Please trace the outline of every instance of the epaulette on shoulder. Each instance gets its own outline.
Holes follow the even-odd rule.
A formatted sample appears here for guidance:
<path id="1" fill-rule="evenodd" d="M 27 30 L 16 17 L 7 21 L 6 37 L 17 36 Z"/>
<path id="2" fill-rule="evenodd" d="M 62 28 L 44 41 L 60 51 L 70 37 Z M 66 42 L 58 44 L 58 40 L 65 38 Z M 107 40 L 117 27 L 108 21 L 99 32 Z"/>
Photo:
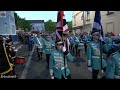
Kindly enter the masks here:
<path id="1" fill-rule="evenodd" d="M 115 52 L 110 55 L 111 56 L 113 56 L 117 54 L 119 52 Z"/>

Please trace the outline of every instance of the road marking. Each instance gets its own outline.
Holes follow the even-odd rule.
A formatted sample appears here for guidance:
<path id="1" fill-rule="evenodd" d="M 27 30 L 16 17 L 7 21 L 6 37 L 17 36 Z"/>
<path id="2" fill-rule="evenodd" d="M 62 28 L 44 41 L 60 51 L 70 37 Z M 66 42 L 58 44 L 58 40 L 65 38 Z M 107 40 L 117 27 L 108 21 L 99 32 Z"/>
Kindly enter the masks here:
<path id="1" fill-rule="evenodd" d="M 20 48 L 24 45 L 21 45 L 16 49 L 15 50 L 21 49 Z"/>
<path id="2" fill-rule="evenodd" d="M 33 53 L 35 49 L 35 47 L 34 45 L 32 52 L 31 52 L 29 57 L 27 61 L 24 69 L 20 78 L 21 79 L 25 79 L 26 75 L 27 74 L 30 63 Z"/>

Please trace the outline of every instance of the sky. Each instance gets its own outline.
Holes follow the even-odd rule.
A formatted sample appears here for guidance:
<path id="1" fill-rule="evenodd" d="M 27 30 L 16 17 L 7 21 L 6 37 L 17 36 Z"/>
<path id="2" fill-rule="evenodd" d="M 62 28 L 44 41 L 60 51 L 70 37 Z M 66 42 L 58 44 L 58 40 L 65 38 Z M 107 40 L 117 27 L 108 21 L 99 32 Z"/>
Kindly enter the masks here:
<path id="1" fill-rule="evenodd" d="M 57 11 L 15 11 L 19 17 L 20 15 L 21 18 L 25 18 L 27 20 L 44 20 L 45 22 L 49 20 L 50 19 L 55 22 L 57 21 Z M 74 11 L 64 11 L 66 21 L 72 21 L 72 12 Z"/>

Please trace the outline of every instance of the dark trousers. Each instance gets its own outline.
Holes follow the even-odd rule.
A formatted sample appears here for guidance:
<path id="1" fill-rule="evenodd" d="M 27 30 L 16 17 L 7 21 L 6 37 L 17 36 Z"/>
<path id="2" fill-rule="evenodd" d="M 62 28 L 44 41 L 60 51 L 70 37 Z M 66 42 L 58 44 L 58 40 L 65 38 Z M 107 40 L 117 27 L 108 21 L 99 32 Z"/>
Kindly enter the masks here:
<path id="1" fill-rule="evenodd" d="M 87 43 L 84 43 L 85 52 L 86 54 L 87 48 Z"/>
<path id="2" fill-rule="evenodd" d="M 39 52 L 39 49 L 37 47 L 37 51 L 39 60 L 42 60 L 42 52 Z"/>
<path id="3" fill-rule="evenodd" d="M 75 52 L 75 47 L 72 47 L 72 50 L 74 54 Z"/>
<path id="4" fill-rule="evenodd" d="M 28 44 L 29 50 L 30 51 L 32 51 L 33 45 L 34 44 Z"/>
<path id="5" fill-rule="evenodd" d="M 69 74 L 67 77 L 67 79 L 71 79 L 71 75 Z M 61 79 L 65 79 L 63 75 L 62 74 L 62 78 Z M 54 77 L 54 79 L 60 79 L 58 78 Z"/>
<path id="6" fill-rule="evenodd" d="M 78 45 L 75 45 L 76 56 L 78 53 Z"/>
<path id="7" fill-rule="evenodd" d="M 73 52 L 73 45 L 70 45 L 70 51 Z"/>
<path id="8" fill-rule="evenodd" d="M 93 68 L 92 75 L 92 79 L 97 79 L 99 71 L 100 70 L 94 70 Z M 105 73 L 106 69 L 106 68 L 104 68 L 103 70 Z M 105 77 L 100 78 L 103 79 L 105 79 Z"/>
<path id="9" fill-rule="evenodd" d="M 50 54 L 46 54 L 46 59 L 48 67 L 49 69 L 49 64 Z"/>
<path id="10" fill-rule="evenodd" d="M 80 50 L 82 49 L 78 49 L 78 53 L 80 57 Z"/>

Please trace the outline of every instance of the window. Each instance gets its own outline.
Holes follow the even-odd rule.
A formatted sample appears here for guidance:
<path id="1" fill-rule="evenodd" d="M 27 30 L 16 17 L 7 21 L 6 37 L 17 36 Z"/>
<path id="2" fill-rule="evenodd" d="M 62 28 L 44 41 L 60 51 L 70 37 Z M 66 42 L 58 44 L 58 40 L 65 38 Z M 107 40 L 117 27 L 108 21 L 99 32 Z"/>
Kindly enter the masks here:
<path id="1" fill-rule="evenodd" d="M 110 15 L 115 13 L 112 11 L 107 11 L 107 14 L 105 15 Z"/>
<path id="2" fill-rule="evenodd" d="M 90 19 L 90 11 L 87 11 L 87 16 L 86 21 L 89 21 Z"/>
<path id="3" fill-rule="evenodd" d="M 5 32 L 7 29 L 7 23 L 4 23 L 5 27 L 4 25 L 5 28 Z"/>

